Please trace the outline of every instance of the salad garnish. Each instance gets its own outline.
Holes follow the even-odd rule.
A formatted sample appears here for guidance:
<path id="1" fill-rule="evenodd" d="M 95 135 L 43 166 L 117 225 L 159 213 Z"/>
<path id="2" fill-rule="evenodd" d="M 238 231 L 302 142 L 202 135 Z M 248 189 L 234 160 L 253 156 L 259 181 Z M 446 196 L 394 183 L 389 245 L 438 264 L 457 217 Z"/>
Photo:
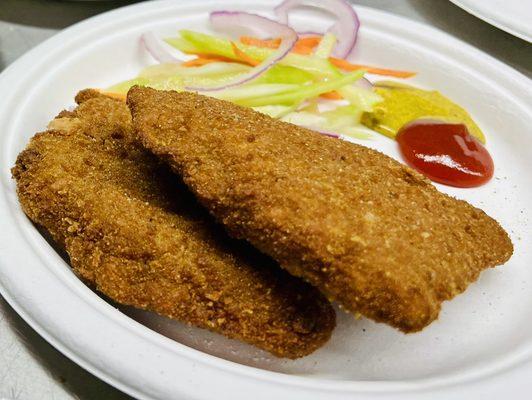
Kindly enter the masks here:
<path id="1" fill-rule="evenodd" d="M 210 25 L 218 34 L 210 34 L 184 29 L 178 31 L 178 36 L 161 39 L 152 32 L 143 33 L 141 43 L 158 63 L 144 68 L 137 77 L 117 84 L 107 89 L 109 95 L 124 98 L 131 86 L 140 85 L 162 90 L 192 91 L 232 102 L 285 121 L 308 128 L 334 138 L 370 139 L 377 132 L 393 139 L 413 121 L 430 119 L 437 121 L 433 124 L 425 123 L 415 129 L 417 137 L 436 138 L 431 132 L 458 132 L 470 143 L 478 143 L 478 152 L 484 154 L 485 136 L 466 110 L 436 91 L 421 89 L 398 82 L 415 76 L 416 72 L 373 66 L 353 61 L 360 24 L 358 14 L 346 0 L 285 0 L 273 10 L 277 20 L 241 11 L 215 11 L 210 13 Z M 430 146 L 431 156 L 422 164 L 408 159 L 416 150 L 412 145 L 406 146 L 404 142 L 413 136 L 404 135 L 400 149 L 406 162 L 435 181 L 451 184 L 451 178 L 434 177 L 429 164 L 453 156 L 458 157 L 459 150 L 454 144 L 444 147 L 453 141 L 433 140 L 442 146 Z M 310 6 L 335 15 L 336 21 L 324 32 L 298 32 L 289 22 L 289 14 L 293 9 Z M 395 80 L 370 82 L 367 75 L 386 76 Z M 489 180 L 493 173 L 483 173 L 484 180 L 468 180 L 475 184 Z M 448 169 L 468 160 L 464 152 L 461 162 L 447 163 Z M 243 33 L 236 38 L 227 33 L 236 29 Z M 458 181 L 454 186 L 465 186 Z M 415 144 L 419 144 L 419 140 L 411 140 Z M 432 157 L 438 153 L 443 157 Z"/>

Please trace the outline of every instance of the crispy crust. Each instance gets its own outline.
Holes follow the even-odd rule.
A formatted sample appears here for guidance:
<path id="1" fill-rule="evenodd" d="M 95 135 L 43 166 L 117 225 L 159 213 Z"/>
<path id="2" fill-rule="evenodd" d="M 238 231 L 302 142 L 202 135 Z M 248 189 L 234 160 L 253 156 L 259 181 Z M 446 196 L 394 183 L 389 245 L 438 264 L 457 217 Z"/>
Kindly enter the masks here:
<path id="1" fill-rule="evenodd" d="M 497 222 L 475 207 L 441 193 L 423 176 L 385 155 L 365 147 L 326 137 L 226 102 L 190 93 L 165 92 L 135 87 L 129 92 L 128 103 L 133 115 L 134 125 L 144 145 L 171 165 L 202 203 L 235 237 L 245 238 L 262 251 L 274 258 L 293 275 L 303 277 L 348 310 L 391 325 L 405 332 L 419 331 L 438 317 L 442 302 L 464 291 L 483 269 L 504 263 L 512 255 L 513 247 L 507 234 Z"/>
<path id="2" fill-rule="evenodd" d="M 309 354 L 329 339 L 335 323 L 334 309 L 316 289 L 284 272 L 270 259 L 260 254 L 245 243 L 232 240 L 215 224 L 176 177 L 140 146 L 133 139 L 130 113 L 124 103 L 100 95 L 93 91 L 83 91 L 76 97 L 80 104 L 74 112 L 61 113 L 50 125 L 48 131 L 36 135 L 18 158 L 12 173 L 17 182 L 18 195 L 24 211 L 33 221 L 47 229 L 58 244 L 66 249 L 74 270 L 80 277 L 117 302 L 145 309 L 251 343 L 280 357 L 296 358 Z"/>

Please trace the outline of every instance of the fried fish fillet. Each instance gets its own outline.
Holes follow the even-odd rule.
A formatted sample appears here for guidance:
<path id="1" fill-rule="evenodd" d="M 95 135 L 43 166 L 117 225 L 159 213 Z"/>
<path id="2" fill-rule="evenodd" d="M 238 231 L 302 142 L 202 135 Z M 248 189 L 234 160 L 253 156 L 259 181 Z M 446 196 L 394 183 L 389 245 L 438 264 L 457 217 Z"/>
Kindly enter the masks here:
<path id="1" fill-rule="evenodd" d="M 37 134 L 18 158 L 12 172 L 16 180 L 19 199 L 26 214 L 36 223 L 43 226 L 68 254 L 74 271 L 98 290 L 118 302 L 149 310 L 250 343 L 281 357 L 296 358 L 309 354 L 328 340 L 335 325 L 334 309 L 316 289 L 279 268 L 273 260 L 259 253 L 249 245 L 229 238 L 170 171 L 134 140 L 130 113 L 125 103 L 102 96 L 93 91 L 83 91 L 77 97 L 79 105 L 75 111 L 61 113 L 50 125 L 48 131 Z"/>
<path id="2" fill-rule="evenodd" d="M 348 310 L 391 325 L 405 332 L 418 331 L 437 318 L 442 303 L 465 290 L 469 283 L 475 281 L 483 269 L 504 263 L 512 255 L 513 247 L 507 234 L 496 221 L 469 204 L 441 193 L 423 176 L 389 157 L 366 147 L 327 137 L 226 102 L 190 93 L 165 92 L 135 87 L 129 92 L 128 103 L 133 115 L 134 125 L 144 145 L 171 165 L 202 203 L 235 237 L 247 239 L 260 250 L 274 258 L 293 275 L 302 277 Z"/>

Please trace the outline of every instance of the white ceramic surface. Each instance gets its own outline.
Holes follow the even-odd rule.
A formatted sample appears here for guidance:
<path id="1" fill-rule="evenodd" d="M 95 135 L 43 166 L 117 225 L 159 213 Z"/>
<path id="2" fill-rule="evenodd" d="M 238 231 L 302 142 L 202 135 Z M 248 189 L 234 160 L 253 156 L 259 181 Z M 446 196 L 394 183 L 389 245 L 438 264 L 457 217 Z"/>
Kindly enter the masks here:
<path id="1" fill-rule="evenodd" d="M 532 1 L 528 0 L 449 0 L 468 12 L 489 23 L 515 36 L 519 37 L 532 43 Z"/>
<path id="2" fill-rule="evenodd" d="M 494 398 L 510 394 L 523 400 L 532 387 L 532 323 L 528 317 L 532 311 L 532 254 L 525 244 L 530 242 L 532 148 L 531 123 L 532 86 L 529 80 L 508 67 L 449 36 L 425 26 L 367 8 L 358 7 L 363 26 L 355 58 L 361 62 L 419 71 L 414 84 L 438 89 L 469 109 L 488 136 L 488 145 L 496 164 L 496 177 L 488 185 L 471 190 L 440 188 L 481 207 L 501 222 L 511 234 L 517 251 L 506 266 L 488 271 L 462 295 L 445 305 L 439 320 L 420 333 L 406 336 L 388 327 L 338 313 L 338 326 L 329 344 L 312 355 L 296 361 L 281 361 L 249 346 L 146 313 L 126 308 L 120 312 L 90 291 L 75 276 L 21 212 L 9 171 L 16 157 L 33 133 L 42 129 L 60 109 L 72 105 L 75 92 L 84 87 L 102 87 L 131 76 L 151 61 L 138 45 L 139 33 L 152 29 L 161 35 L 171 35 L 179 28 L 207 29 L 207 12 L 217 7 L 215 1 L 145 2 L 93 18 L 64 31 L 18 60 L 0 75 L 0 177 L 1 181 L 0 210 L 0 290 L 7 301 L 45 338 L 72 359 L 106 381 L 139 398 L 234 399 L 265 399 L 372 398 L 417 399 L 430 394 L 432 398 L 470 398 L 474 395 Z M 241 1 L 223 7 L 269 13 L 271 2 Z M 301 14 L 293 20 L 311 30 L 322 28 L 325 21 L 314 14 Z M 397 157 L 395 142 L 377 135 L 373 141 L 364 143 Z"/>

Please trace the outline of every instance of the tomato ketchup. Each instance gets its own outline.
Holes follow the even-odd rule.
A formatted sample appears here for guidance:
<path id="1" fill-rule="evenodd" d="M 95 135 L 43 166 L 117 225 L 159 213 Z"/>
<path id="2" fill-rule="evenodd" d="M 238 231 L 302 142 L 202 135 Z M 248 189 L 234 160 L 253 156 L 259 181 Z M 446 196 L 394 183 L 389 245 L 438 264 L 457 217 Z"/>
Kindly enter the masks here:
<path id="1" fill-rule="evenodd" d="M 492 178 L 494 171 L 494 163 L 486 148 L 474 137 L 469 133 L 467 128 L 464 124 L 456 123 L 447 123 L 443 121 L 421 119 L 407 124 L 399 130 L 396 138 L 403 156 L 408 165 L 417 170 L 433 181 L 451 186 L 467 188 L 483 185 Z"/>

